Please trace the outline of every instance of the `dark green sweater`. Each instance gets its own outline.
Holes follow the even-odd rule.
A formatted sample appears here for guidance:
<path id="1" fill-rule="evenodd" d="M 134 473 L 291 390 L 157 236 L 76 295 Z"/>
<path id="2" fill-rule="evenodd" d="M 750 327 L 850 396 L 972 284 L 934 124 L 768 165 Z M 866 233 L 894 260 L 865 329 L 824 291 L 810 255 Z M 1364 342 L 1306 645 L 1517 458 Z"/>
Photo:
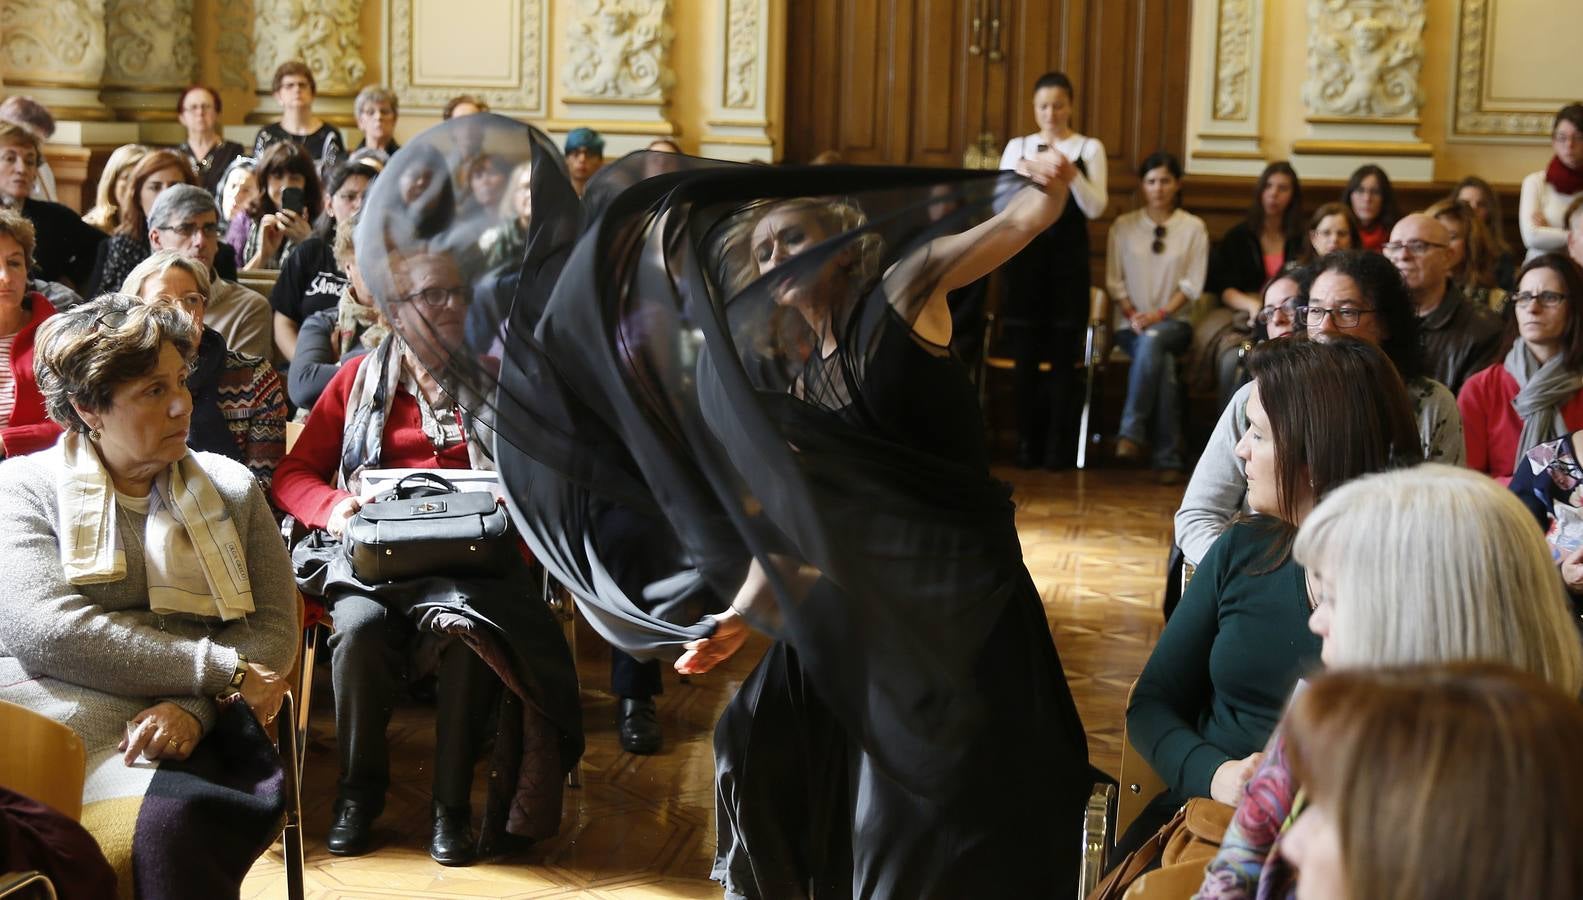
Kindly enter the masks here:
<path id="1" fill-rule="evenodd" d="M 1310 612 L 1303 569 L 1290 559 L 1267 574 L 1250 574 L 1268 569 L 1277 531 L 1265 520 L 1237 524 L 1223 534 L 1205 555 L 1138 680 L 1127 714 L 1128 739 L 1180 799 L 1208 795 L 1216 769 L 1228 760 L 1241 759 L 1265 747 L 1297 679 L 1317 667 L 1321 640 L 1306 628 Z"/>

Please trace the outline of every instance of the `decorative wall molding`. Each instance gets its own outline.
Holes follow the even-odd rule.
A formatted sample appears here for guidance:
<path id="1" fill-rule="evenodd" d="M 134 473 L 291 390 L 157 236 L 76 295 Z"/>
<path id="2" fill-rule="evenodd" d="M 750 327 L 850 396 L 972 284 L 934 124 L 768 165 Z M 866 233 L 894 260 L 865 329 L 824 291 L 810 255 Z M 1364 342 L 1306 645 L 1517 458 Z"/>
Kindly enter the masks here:
<path id="1" fill-rule="evenodd" d="M 671 0 L 578 0 L 574 5 L 579 14 L 568 22 L 566 33 L 566 61 L 561 71 L 562 83 L 569 93 L 567 101 L 611 101 L 664 104 L 676 77 L 669 65 L 669 49 L 674 35 L 670 24 Z"/>
<path id="2" fill-rule="evenodd" d="M 105 16 L 108 52 L 104 75 L 105 86 L 179 90 L 193 80 L 195 61 L 193 30 L 193 0 L 108 0 Z"/>
<path id="3" fill-rule="evenodd" d="M 725 90 L 722 107 L 729 109 L 754 109 L 758 100 L 761 28 L 760 0 L 730 0 L 726 3 Z"/>
<path id="4" fill-rule="evenodd" d="M 385 68 L 404 109 L 439 111 L 452 97 L 465 92 L 481 97 L 497 112 L 541 115 L 545 114 L 544 69 L 547 52 L 545 45 L 545 0 L 513 0 L 506 9 L 513 21 L 508 33 L 519 42 L 512 55 L 516 62 L 516 76 L 510 85 L 457 81 L 442 83 L 420 76 L 418 33 L 413 24 L 421 4 L 439 0 L 389 0 L 386 25 L 388 55 Z"/>
<path id="5" fill-rule="evenodd" d="M 360 3 L 356 0 L 314 0 L 310 4 L 299 0 L 257 0 L 254 34 L 253 74 L 261 91 L 272 82 L 275 69 L 283 62 L 295 59 L 304 61 L 313 71 L 320 95 L 352 95 L 361 87 L 367 67 L 362 58 L 360 18 Z"/>
<path id="6" fill-rule="evenodd" d="M 255 48 L 252 36 L 254 19 L 253 0 L 223 0 L 216 4 L 217 41 L 216 45 L 219 67 L 219 87 L 225 89 L 248 90 L 256 83 L 251 78 L 251 62 L 254 58 Z"/>
<path id="7" fill-rule="evenodd" d="M 104 18 L 104 0 L 5 0 L 0 5 L 0 72 L 7 83 L 46 84 L 65 86 L 97 86 L 104 72 L 106 49 Z"/>
<path id="8" fill-rule="evenodd" d="M 1303 98 L 1311 113 L 1324 116 L 1343 116 L 1378 119 L 1415 117 L 1424 100 L 1418 81 L 1424 57 L 1425 0 L 1309 0 L 1308 78 L 1303 87 Z"/>
<path id="9" fill-rule="evenodd" d="M 1254 8 L 1251 0 L 1220 0 L 1215 75 L 1214 118 L 1221 120 L 1241 120 L 1249 118 L 1249 77 L 1254 68 L 1253 47 Z"/>
<path id="10" fill-rule="evenodd" d="M 1457 24 L 1454 87 L 1455 104 L 1449 129 L 1451 136 L 1469 136 L 1548 137 L 1554 116 L 1554 108 L 1541 111 L 1529 109 L 1497 109 L 1486 105 L 1484 88 L 1487 76 L 1488 46 L 1493 21 L 1491 0 L 1462 0 Z"/>

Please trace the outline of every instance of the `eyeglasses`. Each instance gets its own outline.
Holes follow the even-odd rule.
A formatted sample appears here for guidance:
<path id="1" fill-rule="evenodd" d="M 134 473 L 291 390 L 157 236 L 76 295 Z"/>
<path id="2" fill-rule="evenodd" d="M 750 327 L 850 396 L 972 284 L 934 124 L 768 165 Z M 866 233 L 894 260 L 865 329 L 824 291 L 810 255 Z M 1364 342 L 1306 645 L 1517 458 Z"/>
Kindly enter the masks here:
<path id="1" fill-rule="evenodd" d="M 1395 241 L 1384 244 L 1382 248 L 1387 255 L 1401 255 L 1405 253 L 1409 253 L 1414 256 L 1422 256 L 1430 250 L 1446 248 L 1447 244 L 1414 239 L 1406 241 Z"/>
<path id="2" fill-rule="evenodd" d="M 401 302 L 408 302 L 419 301 L 424 305 L 430 308 L 441 308 L 453 301 L 458 305 L 464 305 L 470 302 L 470 290 L 466 287 L 443 288 L 432 287 L 410 293 L 399 298 Z"/>
<path id="3" fill-rule="evenodd" d="M 101 315 L 95 319 L 94 326 L 96 330 L 100 329 L 113 330 L 118 329 L 124 325 L 130 313 L 130 309 L 125 310 L 115 310 Z"/>
<path id="4" fill-rule="evenodd" d="M 1277 306 L 1261 308 L 1254 318 L 1259 325 L 1267 325 L 1274 320 L 1291 321 L 1293 316 L 1302 308 L 1297 306 L 1295 298 L 1291 298 Z"/>
<path id="5" fill-rule="evenodd" d="M 40 161 L 36 155 L 23 153 L 13 150 L 0 151 L 0 163 L 10 166 L 20 165 L 27 169 L 37 169 Z"/>
<path id="6" fill-rule="evenodd" d="M 204 307 L 207 302 L 207 298 L 197 292 L 180 295 L 170 295 L 162 294 L 155 297 L 155 302 L 166 303 L 179 306 L 186 310 L 191 311 Z"/>
<path id="7" fill-rule="evenodd" d="M 191 239 L 194 235 L 201 234 L 207 238 L 217 238 L 222 234 L 223 230 L 219 224 L 215 223 L 203 225 L 189 222 L 178 225 L 168 226 L 160 226 L 158 230 L 175 234 L 184 239 Z"/>
<path id="8" fill-rule="evenodd" d="M 1536 302 L 1544 308 L 1553 308 L 1569 300 L 1567 294 L 1550 291 L 1520 291 L 1510 294 L 1507 303 L 1514 308 L 1531 308 Z"/>
<path id="9" fill-rule="evenodd" d="M 1160 254 L 1164 252 L 1165 246 L 1164 239 L 1166 235 L 1166 229 L 1164 225 L 1157 225 L 1154 229 L 1154 239 L 1151 245 L 1152 252 L 1156 254 Z"/>
<path id="10" fill-rule="evenodd" d="M 1327 316 L 1331 317 L 1338 328 L 1352 328 L 1358 325 L 1363 315 L 1375 312 L 1374 308 L 1366 308 L 1346 306 L 1331 308 L 1304 305 L 1297 307 L 1296 311 L 1310 329 L 1317 329 L 1322 327 Z"/>
<path id="11" fill-rule="evenodd" d="M 1322 590 L 1313 574 L 1305 572 L 1306 599 L 1311 612 L 1317 611 L 1320 606 L 1329 604 L 1331 597 Z"/>
<path id="12" fill-rule="evenodd" d="M 211 104 L 203 103 L 205 104 L 190 104 L 183 106 L 182 111 L 191 113 L 210 112 L 216 112 L 216 107 Z"/>

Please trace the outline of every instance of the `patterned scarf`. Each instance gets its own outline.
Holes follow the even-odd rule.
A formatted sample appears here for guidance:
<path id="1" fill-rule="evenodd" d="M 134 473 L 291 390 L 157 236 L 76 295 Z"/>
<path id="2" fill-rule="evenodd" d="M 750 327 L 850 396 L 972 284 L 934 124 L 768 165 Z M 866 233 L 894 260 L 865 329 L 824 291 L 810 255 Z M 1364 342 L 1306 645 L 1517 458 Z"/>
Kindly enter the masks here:
<path id="1" fill-rule="evenodd" d="M 335 337 L 338 356 L 343 358 L 357 343 L 369 350 L 376 348 L 387 338 L 390 332 L 387 324 L 377 307 L 362 304 L 354 297 L 352 288 L 349 283 L 342 291 L 338 304 Z"/>

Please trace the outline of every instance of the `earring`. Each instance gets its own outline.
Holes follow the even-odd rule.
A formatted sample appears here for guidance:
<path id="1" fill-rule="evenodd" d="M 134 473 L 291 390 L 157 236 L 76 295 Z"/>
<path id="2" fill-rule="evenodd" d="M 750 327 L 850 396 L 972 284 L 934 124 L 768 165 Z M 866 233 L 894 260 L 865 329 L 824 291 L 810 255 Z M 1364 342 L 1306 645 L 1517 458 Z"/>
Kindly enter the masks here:
<path id="1" fill-rule="evenodd" d="M 88 436 L 91 441 L 96 443 L 100 441 L 102 437 L 102 431 L 98 428 L 93 428 L 89 430 Z"/>

